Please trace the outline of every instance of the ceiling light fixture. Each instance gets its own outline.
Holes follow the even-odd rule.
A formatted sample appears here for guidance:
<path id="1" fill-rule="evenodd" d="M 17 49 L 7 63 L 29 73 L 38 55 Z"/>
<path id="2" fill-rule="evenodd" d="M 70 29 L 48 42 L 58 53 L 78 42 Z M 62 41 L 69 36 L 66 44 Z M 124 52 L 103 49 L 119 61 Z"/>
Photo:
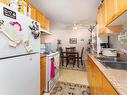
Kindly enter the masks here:
<path id="1" fill-rule="evenodd" d="M 77 24 L 74 24 L 73 26 L 73 30 L 77 30 L 78 29 Z"/>
<path id="2" fill-rule="evenodd" d="M 78 29 L 75 25 L 75 27 L 73 27 L 73 30 L 77 30 Z"/>

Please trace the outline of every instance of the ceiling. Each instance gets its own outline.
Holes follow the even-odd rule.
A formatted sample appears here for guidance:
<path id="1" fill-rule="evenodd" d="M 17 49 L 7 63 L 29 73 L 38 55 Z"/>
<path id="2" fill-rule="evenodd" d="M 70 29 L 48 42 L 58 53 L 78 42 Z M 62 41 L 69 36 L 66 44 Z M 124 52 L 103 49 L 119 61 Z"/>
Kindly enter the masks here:
<path id="1" fill-rule="evenodd" d="M 49 18 L 52 22 L 56 23 L 69 24 L 74 23 L 91 24 L 96 23 L 97 13 L 98 7 L 100 3 L 101 0 L 30 0 L 33 5 L 34 5 Z"/>

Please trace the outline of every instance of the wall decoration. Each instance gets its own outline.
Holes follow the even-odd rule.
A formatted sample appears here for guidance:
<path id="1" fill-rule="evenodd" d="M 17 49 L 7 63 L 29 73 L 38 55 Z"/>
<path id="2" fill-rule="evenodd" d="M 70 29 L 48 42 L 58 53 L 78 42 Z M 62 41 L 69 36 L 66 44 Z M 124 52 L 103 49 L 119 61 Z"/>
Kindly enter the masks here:
<path id="1" fill-rule="evenodd" d="M 13 11 L 7 8 L 3 7 L 3 14 L 8 17 L 11 18 L 16 19 L 16 12 Z"/>
<path id="2" fill-rule="evenodd" d="M 69 41 L 70 44 L 77 44 L 77 38 L 70 38 Z"/>

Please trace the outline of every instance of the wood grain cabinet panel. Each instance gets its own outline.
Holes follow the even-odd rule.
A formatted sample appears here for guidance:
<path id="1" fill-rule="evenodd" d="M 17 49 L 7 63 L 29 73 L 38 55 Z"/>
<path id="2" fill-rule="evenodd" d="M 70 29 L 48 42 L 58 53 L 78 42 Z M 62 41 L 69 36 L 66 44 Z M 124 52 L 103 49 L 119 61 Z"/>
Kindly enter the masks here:
<path id="1" fill-rule="evenodd" d="M 106 13 L 105 8 L 105 2 L 104 0 L 101 10 L 102 20 L 101 27 L 102 25 L 101 30 L 102 34 L 105 34 L 106 31 L 105 30 L 106 23 L 105 18 L 106 20 L 106 16 L 105 11 Z"/>
<path id="2" fill-rule="evenodd" d="M 103 95 L 103 93 L 102 89 L 103 91 L 102 86 L 102 74 L 95 64 L 94 65 L 95 80 L 95 85 L 96 91 L 96 95 Z"/>
<path id="3" fill-rule="evenodd" d="M 9 5 L 10 4 L 10 0 L 0 0 L 0 2 L 5 3 L 3 4 Z"/>
<path id="4" fill-rule="evenodd" d="M 38 23 L 39 22 L 42 29 L 42 16 L 40 11 L 37 11 L 36 15 L 36 19 Z"/>
<path id="5" fill-rule="evenodd" d="M 49 31 L 50 27 L 50 23 L 49 19 L 45 16 L 44 17 L 44 27 L 43 28 Z"/>
<path id="6" fill-rule="evenodd" d="M 120 16 L 123 12 L 127 10 L 127 0 L 117 0 L 117 16 Z"/>
<path id="7" fill-rule="evenodd" d="M 106 27 L 105 22 L 105 7 L 106 6 L 102 5 L 99 10 L 98 15 L 98 33 L 100 37 L 101 35 L 105 34 L 105 25 Z"/>
<path id="8" fill-rule="evenodd" d="M 117 10 L 117 5 L 116 7 L 117 1 L 115 0 L 107 0 L 105 1 L 107 4 L 107 22 L 108 24 L 112 22 L 115 18 Z"/>
<path id="9" fill-rule="evenodd" d="M 42 95 L 43 92 L 46 88 L 46 57 L 41 57 L 40 62 L 40 92 Z"/>
<path id="10" fill-rule="evenodd" d="M 88 75 L 88 81 L 90 86 L 90 90 L 92 94 L 93 95 L 118 95 L 118 94 L 115 89 L 114 89 L 110 83 L 103 74 L 100 70 L 92 60 L 89 56 L 88 58 L 88 67 L 87 65 L 88 69 L 87 67 Z"/>
<path id="11" fill-rule="evenodd" d="M 41 27 L 45 29 L 45 18 L 44 14 L 40 14 L 43 16 L 41 16 L 42 20 L 41 23 Z"/>
<path id="12" fill-rule="evenodd" d="M 102 29 L 101 31 L 102 27 L 102 11 L 101 13 L 102 9 L 100 8 L 98 12 L 98 34 L 101 35 L 102 33 Z"/>
<path id="13" fill-rule="evenodd" d="M 29 2 L 27 2 L 29 7 L 31 8 L 31 18 L 34 20 L 36 20 L 36 11 L 37 11 L 36 7 L 35 7 Z"/>
<path id="14" fill-rule="evenodd" d="M 102 95 L 118 95 L 118 94 L 112 86 L 104 76 L 102 81 L 103 83 L 103 90 L 104 94 Z"/>

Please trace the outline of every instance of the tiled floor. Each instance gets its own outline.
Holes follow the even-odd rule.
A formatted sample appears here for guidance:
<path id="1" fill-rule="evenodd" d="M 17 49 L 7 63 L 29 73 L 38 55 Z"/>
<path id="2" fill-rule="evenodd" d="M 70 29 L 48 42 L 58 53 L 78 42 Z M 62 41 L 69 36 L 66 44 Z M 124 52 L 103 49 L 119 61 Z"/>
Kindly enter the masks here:
<path id="1" fill-rule="evenodd" d="M 62 69 L 61 72 L 61 76 L 59 80 L 60 81 L 62 81 L 72 83 L 81 84 L 88 85 L 87 77 L 87 73 L 83 71 L 70 70 Z M 50 95 L 47 93 L 45 94 L 43 95 Z"/>
<path id="2" fill-rule="evenodd" d="M 88 85 L 87 78 L 87 73 L 83 71 L 69 70 L 63 69 L 61 73 L 61 77 L 60 77 L 59 81 L 70 82 L 70 83 L 83 84 Z"/>

